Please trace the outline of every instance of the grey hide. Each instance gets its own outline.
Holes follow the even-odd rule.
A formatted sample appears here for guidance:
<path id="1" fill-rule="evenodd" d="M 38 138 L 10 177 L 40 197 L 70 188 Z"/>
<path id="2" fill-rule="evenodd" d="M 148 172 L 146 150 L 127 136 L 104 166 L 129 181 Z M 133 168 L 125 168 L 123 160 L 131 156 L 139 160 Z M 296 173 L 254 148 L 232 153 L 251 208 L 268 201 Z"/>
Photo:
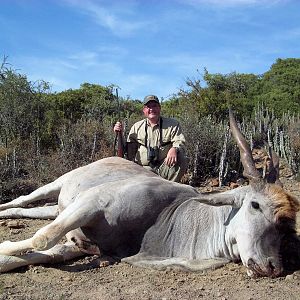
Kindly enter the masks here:
<path id="1" fill-rule="evenodd" d="M 29 195 L 20 197 L 9 203 L 0 205 L 0 210 L 18 207 L 49 196 L 58 196 L 59 215 L 53 222 L 37 231 L 33 237 L 23 241 L 15 242 L 6 241 L 0 244 L 0 271 L 4 272 L 22 265 L 33 263 L 53 262 L 52 257 L 66 259 L 89 253 L 94 254 L 107 254 L 123 258 L 126 262 L 142 266 L 157 268 L 177 267 L 195 271 L 218 267 L 229 261 L 237 261 L 241 259 L 251 275 L 277 276 L 283 271 L 279 253 L 281 240 L 285 231 L 276 225 L 272 200 L 262 189 L 254 189 L 251 185 L 217 194 L 201 194 L 191 186 L 170 182 L 134 163 L 117 157 L 103 159 L 65 174 L 53 182 L 38 189 Z M 54 247 L 65 234 L 68 240 L 64 247 Z M 27 251 L 33 251 L 29 254 L 22 254 Z M 295 224 L 291 222 L 291 230 Z M 74 244 L 78 247 L 78 251 L 74 248 Z"/>

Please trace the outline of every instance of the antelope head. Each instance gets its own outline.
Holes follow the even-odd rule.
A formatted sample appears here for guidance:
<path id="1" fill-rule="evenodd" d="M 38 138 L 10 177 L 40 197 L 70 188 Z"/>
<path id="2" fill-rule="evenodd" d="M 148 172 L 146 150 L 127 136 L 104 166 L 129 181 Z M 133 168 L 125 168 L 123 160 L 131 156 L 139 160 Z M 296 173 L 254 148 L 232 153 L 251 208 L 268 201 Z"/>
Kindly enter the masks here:
<path id="1" fill-rule="evenodd" d="M 278 276 L 283 272 L 280 250 L 282 240 L 285 235 L 295 233 L 295 227 L 296 213 L 299 209 L 299 202 L 292 196 L 283 190 L 282 185 L 279 179 L 279 157 L 271 150 L 269 150 L 270 157 L 268 165 L 268 170 L 263 178 L 261 173 L 256 169 L 251 150 L 244 136 L 238 126 L 231 110 L 229 112 L 230 127 L 232 134 L 238 146 L 240 153 L 240 157 L 244 170 L 243 175 L 249 179 L 249 187 L 243 190 L 243 196 L 239 198 L 240 203 L 235 225 L 235 238 L 240 257 L 243 263 L 247 268 L 247 272 L 249 276 L 266 276 L 273 277 Z"/>

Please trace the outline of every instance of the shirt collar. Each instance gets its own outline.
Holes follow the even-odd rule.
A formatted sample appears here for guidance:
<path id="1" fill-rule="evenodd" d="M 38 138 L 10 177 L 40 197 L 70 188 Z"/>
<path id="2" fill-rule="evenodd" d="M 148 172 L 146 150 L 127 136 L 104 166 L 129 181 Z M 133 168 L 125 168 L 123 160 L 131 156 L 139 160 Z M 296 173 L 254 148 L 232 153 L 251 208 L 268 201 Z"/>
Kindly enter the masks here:
<path id="1" fill-rule="evenodd" d="M 157 126 L 161 127 L 160 126 L 162 118 L 161 115 L 157 123 L 157 124 L 154 125 L 154 127 Z M 145 119 L 146 121 L 147 126 L 151 126 L 148 119 L 147 118 Z"/>

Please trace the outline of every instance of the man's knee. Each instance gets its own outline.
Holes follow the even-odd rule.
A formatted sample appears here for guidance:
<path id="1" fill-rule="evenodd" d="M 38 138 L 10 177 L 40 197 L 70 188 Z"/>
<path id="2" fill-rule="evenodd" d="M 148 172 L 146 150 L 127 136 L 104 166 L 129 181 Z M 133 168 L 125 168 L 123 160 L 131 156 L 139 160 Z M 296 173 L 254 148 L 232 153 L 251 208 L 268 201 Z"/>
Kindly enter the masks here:
<path id="1" fill-rule="evenodd" d="M 160 166 L 158 170 L 158 174 L 162 177 L 168 180 L 176 182 L 180 182 L 180 181 L 182 177 L 185 173 L 187 169 L 189 160 L 186 156 L 184 151 L 179 151 L 178 154 L 177 159 L 177 163 L 173 166 L 168 166 L 164 163 Z"/>

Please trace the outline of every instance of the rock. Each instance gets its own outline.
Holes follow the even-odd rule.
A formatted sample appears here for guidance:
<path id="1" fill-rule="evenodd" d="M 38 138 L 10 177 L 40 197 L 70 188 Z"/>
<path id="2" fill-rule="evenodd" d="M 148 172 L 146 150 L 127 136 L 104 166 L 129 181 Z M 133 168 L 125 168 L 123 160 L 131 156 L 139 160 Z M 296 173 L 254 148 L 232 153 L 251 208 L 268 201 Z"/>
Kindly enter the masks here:
<path id="1" fill-rule="evenodd" d="M 70 282 L 74 280 L 72 278 L 68 276 L 65 276 L 61 278 L 63 279 L 61 280 L 69 282 Z"/>
<path id="2" fill-rule="evenodd" d="M 99 266 L 100 267 L 106 267 L 110 265 L 110 262 L 105 260 L 106 261 L 100 261 Z"/>
<path id="3" fill-rule="evenodd" d="M 292 274 L 290 274 L 286 276 L 285 279 L 286 280 L 291 281 L 289 280 L 294 280 L 294 275 Z"/>
<path id="4" fill-rule="evenodd" d="M 219 185 L 219 179 L 217 178 L 213 178 L 209 181 L 211 182 L 209 183 L 211 187 L 218 187 Z"/>
<path id="5" fill-rule="evenodd" d="M 11 229 L 18 229 L 25 228 L 25 224 L 17 220 L 11 220 L 13 221 L 8 221 L 6 224 L 7 227 Z"/>
<path id="6" fill-rule="evenodd" d="M 0 224 L 0 226 L 7 226 L 7 221 L 1 221 Z"/>
<path id="7" fill-rule="evenodd" d="M 237 188 L 239 185 L 235 182 L 230 182 L 229 186 L 231 190 L 232 189 Z"/>

